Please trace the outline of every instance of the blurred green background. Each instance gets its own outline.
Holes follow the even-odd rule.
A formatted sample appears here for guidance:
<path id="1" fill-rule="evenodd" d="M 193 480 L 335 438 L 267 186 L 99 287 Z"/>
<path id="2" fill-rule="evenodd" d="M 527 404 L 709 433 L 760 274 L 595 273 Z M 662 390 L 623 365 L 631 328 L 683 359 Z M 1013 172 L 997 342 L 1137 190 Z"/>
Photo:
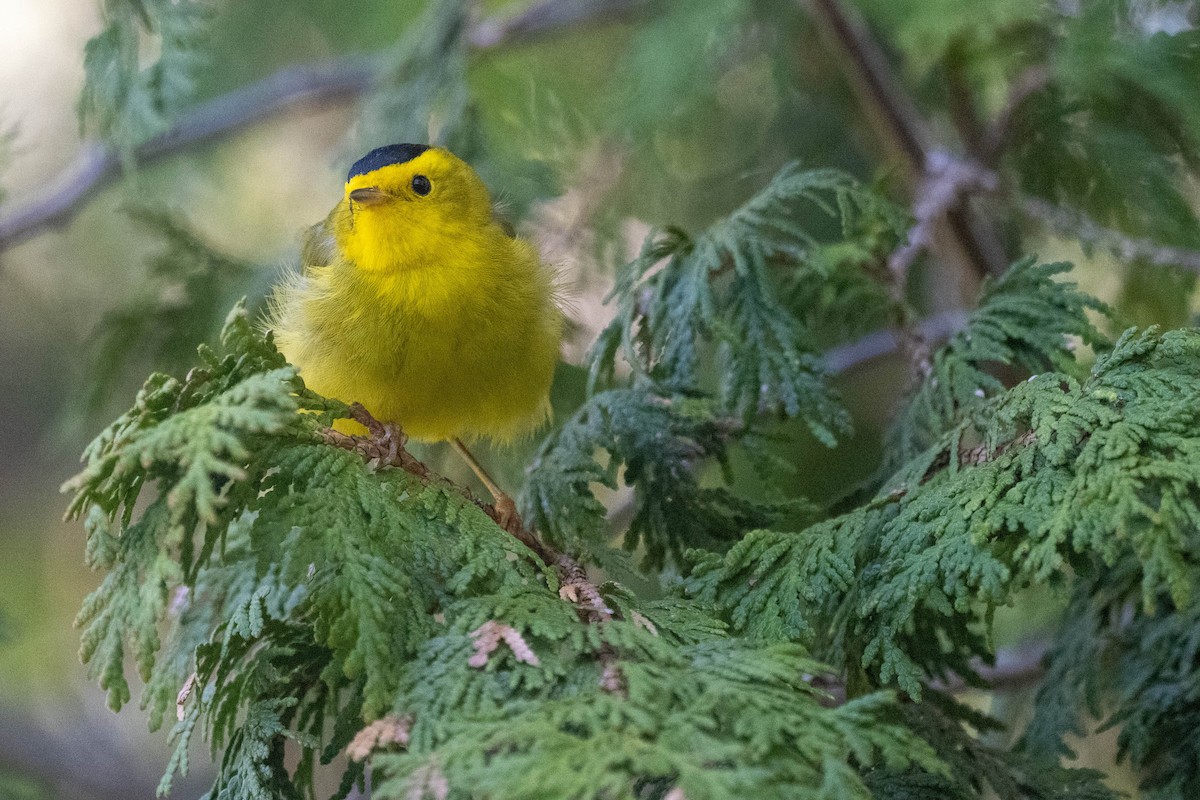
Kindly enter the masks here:
<path id="1" fill-rule="evenodd" d="M 105 421 L 124 408 L 149 369 L 181 358 L 161 342 L 171 329 L 184 353 L 213 328 L 237 294 L 259 296 L 293 260 L 301 228 L 322 218 L 341 195 L 341 176 L 363 147 L 362 96 L 347 94 L 295 105 L 234 133 L 170 155 L 106 185 L 67 221 L 0 252 L 0 775 L 0 798 L 149 798 L 166 761 L 165 735 L 149 735 L 137 710 L 109 713 L 101 691 L 84 678 L 72 617 L 97 578 L 82 566 L 82 531 L 59 521 L 65 504 L 57 487 L 72 474 L 83 446 Z M 634 9 L 471 53 L 466 78 L 475 107 L 469 124 L 487 158 L 480 165 L 489 183 L 564 275 L 577 326 L 564 355 L 575 363 L 607 316 L 602 300 L 615 264 L 632 254 L 653 225 L 676 224 L 695 230 L 737 206 L 787 161 L 840 167 L 908 202 L 903 169 L 853 91 L 844 66 L 801 3 L 688 2 L 622 4 Z M 8 212 L 51 190 L 85 144 L 75 111 L 83 80 L 83 45 L 102 28 L 102 8 L 91 0 L 0 0 L 0 126 L 9 131 L 0 183 Z M 287 67 L 385 51 L 397 42 L 427 7 L 416 0 L 228 0 L 216 2 L 192 101 L 214 98 Z M 786 446 L 803 489 L 820 501 L 832 498 L 877 466 L 879 438 L 905 381 L 902 365 L 885 359 L 853 370 L 839 381 L 856 419 L 856 435 L 833 456 L 806 438 Z M 1128 319 L 1186 323 L 1194 307 L 1192 279 L 1161 270 L 1139 279 L 1100 250 L 1087 256 L 1074 244 L 1023 230 L 1023 251 L 1076 261 L 1084 288 L 1119 305 Z M 190 230 L 227 261 L 222 283 L 202 273 L 190 291 L 212 290 L 207 317 L 179 319 L 199 306 L 177 302 L 183 281 L 154 265 L 166 247 L 160 216 L 165 215 Z M 916 301 L 929 313 L 968 305 L 978 281 L 954 264 L 926 264 Z M 1053 618 L 1053 604 L 1034 596 L 1001 627 L 1014 642 Z M 153 307 L 163 309 L 159 328 L 136 331 L 120 348 L 112 343 L 112 314 Z M 909 79 L 919 97 L 937 110 L 948 106 L 937 67 L 910 61 Z M 1005 70 L 983 58 L 973 79 L 983 95 L 1001 96 Z M 940 29 L 909 26 L 898 46 L 914 53 L 938 45 Z M 506 19 L 533 4 L 519 0 L 478 4 L 474 19 Z M 911 4 L 863 3 L 882 26 L 903 22 Z M 526 450 L 485 454 L 515 484 Z M 206 756 L 198 755 L 191 781 L 176 786 L 175 797 L 195 796 L 205 784 Z M 1100 766 L 1111 758 L 1110 738 L 1085 747 L 1082 758 Z M 869 316 L 843 322 L 847 333 L 863 332 L 885 321 Z M 560 398 L 578 393 L 579 375 L 564 370 Z M 948 111 L 931 113 L 934 131 L 949 130 Z M 95 387 L 99 374 L 111 380 L 102 392 Z"/>

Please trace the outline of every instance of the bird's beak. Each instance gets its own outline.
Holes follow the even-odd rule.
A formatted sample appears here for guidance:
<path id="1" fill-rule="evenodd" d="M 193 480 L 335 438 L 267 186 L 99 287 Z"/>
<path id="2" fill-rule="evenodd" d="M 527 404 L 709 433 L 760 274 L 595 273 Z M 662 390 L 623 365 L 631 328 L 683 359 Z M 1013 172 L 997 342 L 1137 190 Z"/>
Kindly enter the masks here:
<path id="1" fill-rule="evenodd" d="M 365 206 L 371 206 L 380 204 L 388 200 L 392 196 L 377 187 L 363 187 L 351 191 L 348 198 L 355 203 Z"/>

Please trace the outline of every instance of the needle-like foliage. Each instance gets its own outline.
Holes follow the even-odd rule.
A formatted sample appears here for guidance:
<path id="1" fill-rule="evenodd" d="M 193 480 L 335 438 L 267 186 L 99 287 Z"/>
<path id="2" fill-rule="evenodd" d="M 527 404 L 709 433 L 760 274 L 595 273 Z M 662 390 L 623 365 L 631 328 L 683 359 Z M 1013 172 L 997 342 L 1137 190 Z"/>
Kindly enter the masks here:
<path id="1" fill-rule="evenodd" d="M 1077 377 L 1080 369 L 1073 355 L 1073 336 L 1086 345 L 1100 346 L 1105 340 L 1084 313 L 1088 310 L 1106 311 L 1102 303 L 1078 291 L 1073 284 L 1054 279 L 1071 268 L 1065 263 L 1041 265 L 1031 257 L 1014 264 L 1002 276 L 984 287 L 978 308 L 970 316 L 967 326 L 934 354 L 924 378 L 893 423 L 887 447 L 887 468 L 895 469 L 939 439 L 972 411 L 1006 389 L 996 370 L 1015 368 L 1028 375 L 1053 370 Z"/>
<path id="2" fill-rule="evenodd" d="M 697 473 L 705 459 L 724 462 L 731 442 L 741 429 L 740 421 L 722 416 L 715 403 L 683 397 L 668 398 L 634 389 L 615 389 L 595 395 L 555 433 L 546 438 L 534 461 L 522 504 L 528 519 L 558 547 L 603 557 L 606 532 L 606 510 L 592 492 L 593 483 L 616 490 L 620 480 L 634 489 L 634 510 L 624 544 L 628 551 L 643 547 L 647 567 L 661 567 L 668 556 L 677 557 L 688 547 L 723 549 L 748 527 L 764 524 L 771 516 L 768 508 L 741 499 L 723 485 L 703 486 Z"/>
<path id="3" fill-rule="evenodd" d="M 138 145 L 164 130 L 175 112 L 191 99 L 196 71 L 205 62 L 200 46 L 210 8 L 198 0 L 116 0 L 105 4 L 104 30 L 88 42 L 84 53 L 85 82 L 79 108 L 82 122 L 87 126 L 93 126 L 101 136 L 118 147 L 127 161 Z M 146 66 L 147 40 L 151 36 L 157 47 L 157 58 Z"/>
<path id="4" fill-rule="evenodd" d="M 829 170 L 803 170 L 791 164 L 740 208 L 696 237 L 673 227 L 648 238 L 639 256 L 622 270 L 612 295 L 618 307 L 614 321 L 603 331 L 592 353 L 592 382 L 610 379 L 618 354 L 637 372 L 672 393 L 711 388 L 727 412 L 744 418 L 768 411 L 801 417 L 818 439 L 831 446 L 848 427 L 849 418 L 829 387 L 809 336 L 780 298 L 781 280 L 821 252 L 821 242 L 796 218 L 797 208 L 806 204 L 840 220 L 846 232 L 862 217 L 878 218 L 898 232 L 904 225 L 900 212 L 844 174 Z M 706 348 L 715 349 L 716 382 L 703 371 Z"/>
<path id="5" fill-rule="evenodd" d="M 702 556 L 689 588 L 698 597 L 725 605 L 736 627 L 758 635 L 785 635 L 810 642 L 820 619 L 834 619 L 837 627 L 825 633 L 829 655 L 850 656 L 879 684 L 895 684 L 917 697 L 926 675 L 969 674 L 969 657 L 989 654 L 986 620 L 1017 591 L 1037 583 L 1063 583 L 1078 561 L 1136 565 L 1136 600 L 1152 610 L 1164 597 L 1179 607 L 1192 602 L 1200 554 L 1191 532 L 1200 519 L 1199 416 L 1189 397 L 1200 388 L 1200 332 L 1183 331 L 1127 333 L 1082 382 L 1062 373 L 1040 374 L 991 401 L 896 474 L 867 507 L 798 533 L 757 532 L 746 537 L 724 557 Z"/>

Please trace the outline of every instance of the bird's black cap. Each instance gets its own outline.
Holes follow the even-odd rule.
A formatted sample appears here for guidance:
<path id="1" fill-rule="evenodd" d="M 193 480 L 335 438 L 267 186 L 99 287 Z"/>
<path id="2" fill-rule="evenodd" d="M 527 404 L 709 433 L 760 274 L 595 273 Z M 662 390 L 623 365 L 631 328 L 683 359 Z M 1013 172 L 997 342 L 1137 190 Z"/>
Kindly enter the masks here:
<path id="1" fill-rule="evenodd" d="M 367 173 L 388 165 L 402 163 L 412 160 L 430 148 L 426 145 L 420 144 L 404 143 L 384 146 L 374 149 L 353 164 L 347 176 L 347 181 L 358 175 Z"/>

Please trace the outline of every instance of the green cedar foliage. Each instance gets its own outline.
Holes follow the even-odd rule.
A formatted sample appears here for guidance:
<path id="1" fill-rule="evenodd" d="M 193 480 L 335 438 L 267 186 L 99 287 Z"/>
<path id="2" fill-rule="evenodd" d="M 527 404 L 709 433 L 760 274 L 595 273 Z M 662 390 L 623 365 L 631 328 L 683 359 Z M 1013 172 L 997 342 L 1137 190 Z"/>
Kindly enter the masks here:
<path id="1" fill-rule="evenodd" d="M 116 0 L 104 4 L 104 29 L 87 43 L 84 56 L 85 82 L 79 108 L 82 122 L 118 148 L 124 159 L 129 160 L 137 146 L 165 129 L 171 118 L 192 96 L 195 72 L 204 62 L 200 47 L 207 17 L 212 10 L 198 0 Z M 143 66 L 147 50 L 152 48 L 157 45 L 157 60 Z"/>
<path id="2" fill-rule="evenodd" d="M 849 426 L 848 416 L 828 386 L 809 334 L 781 298 L 780 277 L 822 252 L 821 243 L 796 217 L 797 207 L 808 204 L 841 220 L 844 235 L 855 229 L 865 216 L 898 232 L 904 229 L 904 217 L 897 209 L 844 174 L 831 170 L 801 170 L 795 164 L 784 167 L 768 186 L 727 217 L 696 237 L 674 227 L 648 238 L 638 258 L 624 268 L 611 295 L 617 306 L 616 318 L 601 334 L 591 358 L 592 381 L 611 380 L 617 355 L 621 355 L 638 376 L 670 392 L 692 392 L 709 388 L 728 413 L 744 418 L 772 411 L 803 418 L 814 435 L 830 446 Z M 702 364 L 707 348 L 715 348 L 715 365 Z M 705 373 L 704 368 L 716 371 L 716 387 Z"/>
<path id="3" fill-rule="evenodd" d="M 158 727 L 178 701 L 177 751 L 162 788 L 176 769 L 186 771 L 188 741 L 201 730 L 221 757 L 213 798 L 313 797 L 312 771 L 344 750 L 364 723 L 390 713 L 412 720 L 405 753 L 379 758 L 374 768 L 378 797 L 408 796 L 416 780 L 442 780 L 460 797 L 486 785 L 495 797 L 575 796 L 657 797 L 677 786 L 693 797 L 786 796 L 819 790 L 828 796 L 869 797 L 861 772 L 874 766 L 944 773 L 930 747 L 900 724 L 897 706 L 883 693 L 831 708 L 805 677 L 825 671 L 794 644 L 731 638 L 702 605 L 669 600 L 645 602 L 613 583 L 600 587 L 601 621 L 593 622 L 563 595 L 558 576 L 448 484 L 365 463 L 359 455 L 324 443 L 320 431 L 345 409 L 310 394 L 240 307 L 229 317 L 220 353 L 201 347 L 202 363 L 182 379 L 153 375 L 131 409 L 96 439 L 71 487 L 77 494 L 70 513 L 87 517 L 89 561 L 109 574 L 80 612 L 84 657 L 117 709 L 131 698 L 122 663 L 129 653 L 147 685 L 141 701 Z M 510 646 L 476 663 L 481 631 L 490 622 L 517 636 Z M 363 779 L 362 764 L 349 763 L 342 790 Z M 301 749 L 299 765 L 289 766 L 286 741 Z"/>
<path id="4" fill-rule="evenodd" d="M 966 327 L 952 336 L 945 346 L 934 353 L 923 380 L 893 424 L 887 447 L 887 467 L 895 468 L 932 445 L 983 401 L 1004 392 L 1004 383 L 990 370 L 1001 364 L 1032 375 L 1054 369 L 1079 378 L 1080 369 L 1071 352 L 1064 347 L 1064 335 L 1077 337 L 1080 342 L 1094 346 L 1102 344 L 1104 338 L 1085 315 L 1085 310 L 1107 311 L 1098 301 L 1054 280 L 1054 276 L 1069 271 L 1069 264 L 1039 265 L 1030 257 L 1012 266 L 1001 277 L 984 285 L 978 308 L 973 312 Z"/>
<path id="5" fill-rule="evenodd" d="M 866 507 L 797 533 L 753 532 L 723 557 L 702 555 L 689 587 L 694 595 L 726 606 L 736 629 L 767 638 L 784 635 L 819 644 L 817 653 L 834 660 L 850 658 L 878 684 L 894 684 L 919 697 L 925 675 L 970 674 L 969 657 L 989 655 L 987 624 L 992 611 L 1021 589 L 1037 583 L 1062 583 L 1080 563 L 1114 564 L 1133 559 L 1137 600 L 1152 609 L 1162 596 L 1183 607 L 1193 595 L 1198 552 L 1185 535 L 1200 518 L 1200 472 L 1197 468 L 1196 412 L 1185 399 L 1199 377 L 1200 331 L 1127 333 L 1082 382 L 1064 373 L 1044 373 L 987 402 L 895 474 Z M 838 623 L 831 630 L 817 627 L 824 618 Z"/>
<path id="6" fill-rule="evenodd" d="M 674 234 L 664 268 L 649 274 L 645 256 L 631 265 L 617 295 L 702 297 L 715 323 L 746 331 L 768 319 L 785 320 L 787 336 L 762 337 L 755 374 L 771 376 L 758 395 L 778 401 L 787 387 L 810 386 L 787 401 L 744 406 L 746 386 L 701 376 L 703 337 L 679 343 L 657 331 L 677 324 L 681 304 L 651 302 L 622 314 L 596 351 L 610 360 L 621 345 L 636 368 L 627 385 L 603 364 L 596 374 L 618 385 L 595 393 L 545 441 L 532 466 L 523 507 L 550 547 L 535 552 L 497 527 L 465 494 L 438 478 L 422 479 L 330 444 L 324 430 L 347 409 L 310 393 L 240 306 L 229 316 L 218 350 L 200 347 L 201 363 L 181 379 L 154 374 L 129 410 L 88 449 L 70 512 L 86 519 L 89 561 L 107 575 L 80 612 L 84 658 L 116 709 L 132 698 L 123 663 L 132 658 L 145 685 L 141 701 L 156 728 L 175 710 L 177 750 L 163 782 L 188 768 L 188 744 L 198 732 L 210 742 L 220 766 L 211 798 L 315 797 L 315 772 L 349 749 L 371 758 L 376 796 L 613 797 L 904 797 L 932 786 L 952 797 L 1107 797 L 1094 777 L 974 741 L 987 724 L 925 689 L 929 679 L 972 674 L 971 657 L 988 657 L 990 611 L 1033 582 L 1067 583 L 1081 563 L 1136 562 L 1141 598 L 1185 604 L 1192 587 L 1192 557 L 1176 536 L 1195 514 L 1188 413 L 1173 386 L 1197 378 L 1200 332 L 1127 334 L 1080 380 L 1064 334 L 1100 340 L 1082 315 L 1090 304 L 1050 268 L 1023 261 L 991 289 L 966 330 L 933 357 L 945 374 L 979 376 L 982 362 L 1063 367 L 1006 391 L 997 383 L 946 406 L 935 443 L 914 456 L 861 508 L 798 530 L 765 528 L 788 517 L 733 492 L 730 454 L 762 447 L 754 428 L 762 415 L 811 412 L 805 402 L 844 414 L 804 346 L 804 322 L 769 292 L 773 275 L 817 248 L 815 240 L 787 219 L 795 201 L 816 199 L 827 212 L 895 219 L 889 208 L 842 175 L 787 169 L 745 207 L 695 240 Z M 690 568 L 679 589 L 657 600 L 610 581 L 594 587 L 554 552 L 654 579 L 668 562 Z M 636 570 L 613 555 L 596 487 L 632 485 L 637 499 L 625 543 L 643 554 Z M 338 797 L 365 778 L 363 762 L 349 760 Z M 392 737 L 359 747 L 371 723 L 392 725 Z M 892 686 L 909 695 L 903 704 L 876 690 Z"/>

